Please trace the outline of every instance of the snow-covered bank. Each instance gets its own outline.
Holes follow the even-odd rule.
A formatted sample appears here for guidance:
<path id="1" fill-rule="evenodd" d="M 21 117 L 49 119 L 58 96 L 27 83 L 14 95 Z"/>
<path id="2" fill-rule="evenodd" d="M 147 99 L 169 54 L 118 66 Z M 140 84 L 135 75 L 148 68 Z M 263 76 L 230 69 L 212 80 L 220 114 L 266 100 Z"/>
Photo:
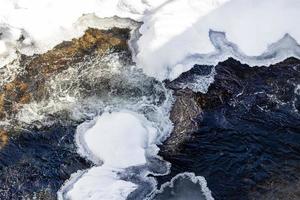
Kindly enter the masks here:
<path id="1" fill-rule="evenodd" d="M 126 25 L 111 20 L 105 22 L 98 19 L 101 18 L 107 18 L 116 16 L 138 20 L 141 18 L 144 11 L 149 6 L 139 0 L 134 1 L 126 0 L 81 0 L 77 1 L 67 0 L 48 0 L 44 1 L 36 0 L 1 0 L 0 15 L 0 67 L 8 63 L 16 57 L 15 52 L 17 51 L 27 55 L 38 53 L 43 53 L 63 41 L 69 40 L 73 38 L 81 36 L 88 27 L 96 27 L 100 29 L 106 29 L 115 26 L 121 27 Z"/>
<path id="2" fill-rule="evenodd" d="M 140 49 L 137 59 L 138 65 L 143 67 L 146 74 L 153 76 L 161 80 L 167 78 L 174 79 L 184 71 L 188 71 L 195 62 L 187 63 L 186 58 L 196 54 L 200 54 L 197 61 L 203 64 L 210 64 L 211 59 L 208 59 L 211 54 L 219 53 L 219 48 L 226 48 L 226 46 L 215 46 L 214 41 L 209 36 L 210 30 L 226 32 L 227 40 L 235 44 L 238 54 L 253 56 L 258 56 L 264 53 L 271 51 L 268 46 L 284 37 L 286 33 L 290 34 L 299 44 L 300 40 L 300 30 L 297 26 L 300 16 L 299 12 L 300 6 L 300 1 L 296 0 L 244 0 L 216 1 L 208 0 L 198 1 L 174 0 L 144 18 L 144 24 L 139 31 L 143 34 L 137 43 Z M 220 55 L 218 58 L 214 57 L 215 65 L 222 57 L 234 56 L 235 53 L 221 52 L 225 55 Z M 296 56 L 289 52 L 284 57 Z M 265 64 L 275 63 L 268 60 Z M 246 62 L 249 60 L 245 59 L 242 61 Z"/>
<path id="3" fill-rule="evenodd" d="M 212 59 L 206 59 L 212 54 L 220 53 L 209 34 L 210 30 L 225 32 L 227 39 L 235 45 L 238 53 L 225 53 L 216 59 L 222 59 L 239 54 L 251 56 L 265 55 L 271 50 L 268 46 L 284 37 L 287 33 L 299 43 L 300 39 L 300 31 L 297 27 L 299 17 L 300 2 L 296 0 L 201 0 L 145 0 L 89 0 L 85 1 L 55 0 L 50 1 L 26 0 L 2 0 L 0 11 L 0 28 L 2 33 L 0 41 L 0 61 L 2 66 L 14 58 L 16 50 L 26 54 L 40 53 L 50 49 L 61 41 L 80 36 L 88 26 L 102 28 L 121 25 L 112 23 L 108 26 L 101 22 L 95 23 L 98 19 L 116 16 L 126 18 L 130 18 L 144 23 L 140 29 L 142 35 L 137 44 L 139 51 L 135 60 L 138 66 L 144 69 L 145 73 L 160 80 L 167 78 L 174 79 L 183 72 L 189 70 L 196 61 L 190 59 L 193 55 L 202 64 L 210 64 Z M 282 56 L 262 63 L 267 65 L 282 60 Z M 82 20 L 82 15 L 92 13 L 94 17 Z M 294 56 L 299 57 L 298 54 L 288 53 L 283 57 Z M 244 62 L 251 64 L 257 64 L 248 60 L 241 58 Z"/>

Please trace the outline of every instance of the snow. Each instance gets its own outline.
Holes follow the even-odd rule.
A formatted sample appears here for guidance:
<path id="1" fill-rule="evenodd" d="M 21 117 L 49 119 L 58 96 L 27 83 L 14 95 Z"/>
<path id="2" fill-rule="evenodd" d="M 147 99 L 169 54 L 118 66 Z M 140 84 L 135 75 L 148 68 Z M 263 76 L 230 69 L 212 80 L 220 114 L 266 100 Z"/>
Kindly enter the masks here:
<path id="1" fill-rule="evenodd" d="M 131 166 L 146 164 L 145 150 L 148 146 L 148 140 L 151 135 L 156 133 L 154 129 L 143 125 L 139 118 L 133 114 L 128 112 L 121 112 L 119 113 L 105 113 L 96 119 L 95 124 L 90 128 L 82 133 L 78 133 L 79 153 L 84 156 L 94 155 L 94 158 L 88 158 L 97 164 L 100 159 L 106 167 L 107 166 L 118 168 L 125 168 Z"/>
<path id="2" fill-rule="evenodd" d="M 88 27 L 93 27 L 101 29 L 107 29 L 116 26 L 123 28 L 125 23 L 117 23 L 109 18 L 116 16 L 123 18 L 129 18 L 141 22 L 145 12 L 162 3 L 167 0 L 151 0 L 151 4 L 145 0 L 58 0 L 0 0 L 1 5 L 0 10 L 0 39 L 1 43 L 0 50 L 0 67 L 2 67 L 10 62 L 17 57 L 16 51 L 27 55 L 31 55 L 37 53 L 44 53 L 63 41 L 71 40 L 73 38 L 80 37 Z M 107 19 L 105 22 L 103 18 Z"/>
<path id="3" fill-rule="evenodd" d="M 28 55 L 31 55 L 35 53 L 42 53 L 52 48 L 56 45 L 65 40 L 69 40 L 75 37 L 79 37 L 90 24 L 81 24 L 81 28 L 76 24 L 77 20 L 87 14 L 94 14 L 98 17 L 110 17 L 117 16 L 125 18 L 129 18 L 137 20 L 140 19 L 144 11 L 149 6 L 141 0 L 75 0 L 77 1 L 69 0 L 0 0 L 1 5 L 0 10 L 0 33 L 5 26 L 7 35 L 16 35 L 16 30 L 25 37 L 23 41 L 18 41 L 21 35 L 17 37 L 12 37 L 0 36 L 0 40 L 8 40 L 9 43 L 17 44 L 19 45 L 6 45 L 6 49 L 13 54 L 16 50 Z M 4 59 L 4 57 L 1 53 L 0 58 L 0 67 L 8 63 L 11 59 Z M 102 26 L 97 27 L 102 29 Z"/>
<path id="4" fill-rule="evenodd" d="M 214 10 L 227 1 L 225 0 L 207 0 L 197 1 L 178 0 L 174 1 L 169 1 L 154 12 L 144 18 L 144 25 L 139 29 L 142 35 L 138 42 L 140 52 L 137 56 L 137 64 L 143 68 L 145 73 L 151 76 L 153 76 L 161 80 L 168 78 L 170 71 L 175 64 L 190 53 L 195 52 L 208 52 L 213 49 L 208 37 L 208 31 L 201 35 L 199 33 L 194 26 L 198 20 Z M 180 73 L 183 71 L 179 69 Z"/>
<path id="5" fill-rule="evenodd" d="M 189 70 L 191 66 L 185 64 L 186 57 L 196 54 L 209 54 L 217 50 L 208 34 L 210 30 L 225 32 L 228 40 L 238 46 L 238 50 L 248 56 L 258 56 L 267 51 L 270 44 L 276 42 L 288 32 L 299 44 L 300 36 L 300 30 L 295 24 L 299 23 L 300 0 L 294 0 L 176 0 L 79 0 L 75 1 L 69 0 L 1 0 L 0 15 L 0 29 L 6 26 L 6 36 L 0 37 L 0 67 L 16 57 L 14 52 L 17 50 L 25 54 L 42 53 L 52 48 L 62 41 L 81 36 L 84 30 L 97 18 L 105 18 L 115 16 L 132 19 L 143 22 L 140 32 L 142 36 L 137 43 L 139 51 L 135 60 L 138 66 L 143 69 L 146 74 L 161 80 L 168 78 L 173 79 L 177 77 L 183 72 Z M 93 14 L 94 18 L 87 20 L 80 20 L 85 14 Z M 102 28 L 101 23 L 95 23 L 96 27 Z M 210 64 L 204 59 L 200 62 Z M 19 41 L 21 34 L 23 39 Z M 112 23 L 110 27 L 116 25 Z"/>
<path id="6" fill-rule="evenodd" d="M 128 181 L 120 180 L 118 174 L 122 173 L 127 168 L 146 164 L 146 157 L 157 154 L 156 147 L 157 130 L 149 124 L 149 122 L 141 115 L 128 111 L 119 111 L 121 112 L 105 113 L 90 122 L 86 122 L 82 124 L 77 128 L 76 139 L 79 154 L 94 162 L 97 166 L 90 169 L 79 177 L 75 176 L 69 180 L 61 190 L 58 195 L 60 199 L 67 198 L 74 200 L 87 199 L 93 200 L 102 199 L 126 199 L 129 193 L 136 189 L 137 185 Z"/>
<path id="7" fill-rule="evenodd" d="M 153 76 L 161 80 L 167 78 L 174 79 L 183 72 L 189 70 L 190 67 L 179 65 L 189 56 L 195 54 L 208 54 L 217 50 L 211 41 L 209 34 L 210 30 L 225 32 L 228 40 L 238 46 L 239 50 L 249 56 L 259 55 L 265 52 L 270 44 L 275 42 L 282 38 L 287 32 L 300 43 L 300 29 L 295 25 L 300 23 L 300 1 L 296 0 L 233 0 L 229 1 L 223 0 L 216 1 L 210 0 L 174 0 L 144 18 L 144 24 L 140 30 L 143 36 L 139 39 L 138 44 L 140 51 L 137 57 L 137 62 L 144 70 L 148 75 Z M 201 62 L 205 65 L 205 60 Z"/>

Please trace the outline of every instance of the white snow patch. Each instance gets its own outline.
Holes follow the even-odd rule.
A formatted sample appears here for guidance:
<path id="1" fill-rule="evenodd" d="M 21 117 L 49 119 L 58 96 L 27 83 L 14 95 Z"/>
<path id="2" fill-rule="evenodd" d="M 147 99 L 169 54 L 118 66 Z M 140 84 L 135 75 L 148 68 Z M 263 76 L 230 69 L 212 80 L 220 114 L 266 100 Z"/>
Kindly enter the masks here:
<path id="1" fill-rule="evenodd" d="M 0 15 L 0 46 L 0 67 L 8 63 L 16 56 L 14 52 L 18 51 L 27 55 L 31 55 L 35 53 L 43 53 L 63 41 L 69 40 L 82 35 L 84 30 L 92 24 L 101 29 L 119 25 L 111 23 L 100 21 L 99 23 L 93 21 L 97 20 L 95 17 L 88 20 L 77 20 L 88 14 L 94 15 L 98 18 L 107 18 L 117 16 L 124 18 L 129 18 L 137 20 L 141 19 L 145 10 L 149 8 L 149 4 L 142 0 L 60 0 L 1 0 Z M 6 56 L 8 51 L 12 58 Z M 80 21 L 85 23 L 80 24 Z M 5 47 L 3 42 L 5 40 Z"/>

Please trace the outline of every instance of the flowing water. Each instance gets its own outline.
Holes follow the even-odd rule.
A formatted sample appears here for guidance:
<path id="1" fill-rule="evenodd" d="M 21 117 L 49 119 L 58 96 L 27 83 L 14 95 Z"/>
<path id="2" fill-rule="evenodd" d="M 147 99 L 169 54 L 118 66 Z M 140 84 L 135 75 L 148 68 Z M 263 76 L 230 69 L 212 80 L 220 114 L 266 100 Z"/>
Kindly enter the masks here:
<path id="1" fill-rule="evenodd" d="M 78 199 L 82 198 L 109 199 L 155 199 L 159 200 L 200 199 L 246 199 L 267 197 L 272 199 L 272 194 L 279 196 L 278 192 L 287 190 L 288 186 L 298 183 L 300 161 L 299 70 L 299 62 L 280 68 L 273 67 L 255 69 L 230 60 L 219 67 L 197 65 L 184 76 L 189 77 L 178 84 L 180 88 L 195 88 L 199 95 L 213 96 L 214 87 L 224 91 L 229 90 L 236 96 L 204 108 L 197 122 L 200 128 L 192 132 L 188 140 L 175 150 L 175 154 L 168 154 L 164 149 L 163 143 L 171 133 L 173 126 L 169 116 L 175 98 L 172 91 L 164 83 L 147 76 L 131 62 L 130 54 L 111 54 L 103 57 L 87 56 L 84 61 L 71 67 L 47 81 L 46 88 L 50 95 L 42 101 L 28 103 L 16 116 L 16 120 L 22 124 L 22 131 L 11 137 L 8 143 L 0 152 L 0 199 Z M 224 44 L 219 50 L 220 55 L 224 49 L 228 51 L 235 46 L 226 42 L 222 33 L 212 32 L 210 36 L 215 39 L 215 46 Z M 283 55 L 277 52 L 260 57 L 247 58 L 261 63 L 264 59 L 268 61 L 277 55 Z M 293 43 L 294 54 L 298 53 L 298 47 L 288 34 L 279 44 Z M 194 55 L 190 58 L 195 62 L 204 55 Z M 206 55 L 210 60 L 219 58 L 219 55 Z M 198 72 L 202 70 L 208 70 L 205 76 Z M 281 50 L 287 47 L 279 45 L 277 49 Z M 286 187 L 279 183 L 288 183 Z M 160 154 L 158 146 L 162 149 Z"/>

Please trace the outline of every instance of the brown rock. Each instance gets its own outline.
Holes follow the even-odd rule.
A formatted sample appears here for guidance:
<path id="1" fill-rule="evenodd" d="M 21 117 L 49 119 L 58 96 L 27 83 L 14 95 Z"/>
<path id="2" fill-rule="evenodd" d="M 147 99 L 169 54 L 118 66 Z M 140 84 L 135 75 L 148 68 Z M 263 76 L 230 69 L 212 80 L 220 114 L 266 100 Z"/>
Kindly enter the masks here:
<path id="1" fill-rule="evenodd" d="M 174 128 L 170 136 L 165 143 L 163 147 L 163 151 L 167 151 L 171 154 L 173 152 L 177 151 L 181 144 L 183 144 L 186 139 L 189 138 L 189 133 L 190 133 L 198 129 L 198 125 L 195 119 L 201 114 L 202 110 L 198 103 L 197 104 L 196 99 L 192 91 L 188 90 L 181 90 L 175 92 L 176 99 L 170 114 L 170 118 L 174 125 Z"/>
<path id="2" fill-rule="evenodd" d="M 0 119 L 2 120 L 10 118 L 20 110 L 24 104 L 30 103 L 32 101 L 38 101 L 47 97 L 47 91 L 45 91 L 45 82 L 53 76 L 58 74 L 70 66 L 83 61 L 86 56 L 100 55 L 101 56 L 108 53 L 119 52 L 124 52 L 130 54 L 127 43 L 130 33 L 130 29 L 125 29 L 113 28 L 109 30 L 101 30 L 89 28 L 82 37 L 63 42 L 47 52 L 40 55 L 27 56 L 23 55 L 21 57 L 20 64 L 24 70 L 21 74 L 18 74 L 14 80 L 4 85 L 0 89 Z"/>
<path id="3" fill-rule="evenodd" d="M 4 108 L 4 97 L 5 97 L 3 93 L 0 93 L 0 119 L 5 117 Z"/>
<path id="4" fill-rule="evenodd" d="M 9 139 L 7 134 L 8 133 L 2 130 L 0 130 L 0 149 L 2 149 L 7 143 Z"/>

